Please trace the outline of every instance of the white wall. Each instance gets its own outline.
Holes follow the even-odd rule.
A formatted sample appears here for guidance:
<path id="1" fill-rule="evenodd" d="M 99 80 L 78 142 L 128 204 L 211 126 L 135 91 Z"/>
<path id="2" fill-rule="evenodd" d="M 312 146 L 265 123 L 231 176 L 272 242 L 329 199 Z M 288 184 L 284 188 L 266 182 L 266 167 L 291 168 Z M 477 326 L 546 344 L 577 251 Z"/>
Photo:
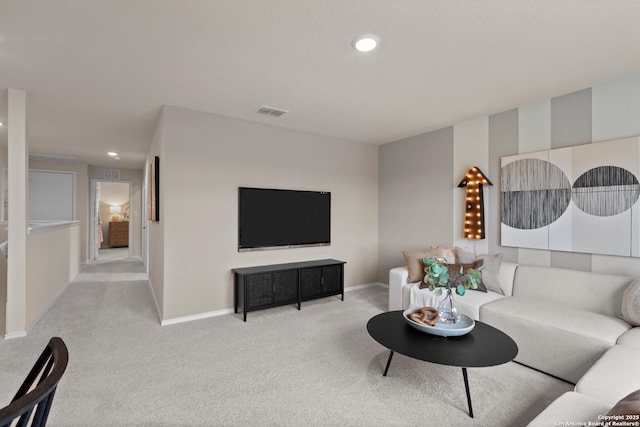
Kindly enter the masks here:
<path id="1" fill-rule="evenodd" d="M 376 281 L 378 237 L 378 147 L 173 107 L 164 107 L 162 137 L 165 152 L 160 154 L 161 200 L 160 225 L 163 230 L 164 267 L 163 304 L 163 319 L 171 319 L 233 307 L 233 279 L 231 268 L 329 258 L 346 261 L 345 286 L 351 286 Z M 238 253 L 237 248 L 238 186 L 330 191 L 332 195 L 332 244 L 327 247 L 286 249 Z M 151 151 L 161 152 L 160 144 L 154 144 Z M 150 259 L 155 249 L 150 235 Z"/>
<path id="2" fill-rule="evenodd" d="M 29 235 L 27 241 L 26 303 L 26 321 L 27 329 L 31 329 L 38 320 L 55 300 L 67 284 L 75 278 L 79 272 L 81 256 L 81 228 L 79 224 L 73 226 Z"/>
<path id="3" fill-rule="evenodd" d="M 157 309 L 159 313 L 160 319 L 165 319 L 164 299 L 164 285 L 165 281 L 164 276 L 165 267 L 164 216 L 163 209 L 165 196 L 161 193 L 160 204 L 160 217 L 163 222 L 159 222 L 143 219 L 147 225 L 148 239 L 147 262 L 147 270 Z M 160 159 L 164 159 L 164 144 L 165 112 L 166 108 L 162 110 L 149 151 L 144 172 L 144 178 L 147 193 L 150 191 L 149 174 L 149 167 L 151 159 L 158 155 Z M 141 216 L 147 217 L 148 204 L 148 194 L 144 195 L 147 199 L 143 201 L 147 209 L 143 209 Z M 163 173 L 160 176 L 161 183 L 160 188 L 164 190 L 163 182 L 165 181 Z M 161 161 L 161 173 L 163 169 L 163 165 Z"/>

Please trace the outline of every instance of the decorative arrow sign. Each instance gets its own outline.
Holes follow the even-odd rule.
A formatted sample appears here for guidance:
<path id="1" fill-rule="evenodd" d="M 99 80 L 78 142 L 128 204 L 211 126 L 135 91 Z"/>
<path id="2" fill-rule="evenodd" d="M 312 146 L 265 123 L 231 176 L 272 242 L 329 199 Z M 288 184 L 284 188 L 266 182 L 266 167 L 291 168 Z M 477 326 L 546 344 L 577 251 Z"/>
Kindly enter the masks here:
<path id="1" fill-rule="evenodd" d="M 485 239 L 484 213 L 483 192 L 483 185 L 493 185 L 479 168 L 473 166 L 467 171 L 463 180 L 459 183 L 458 187 L 466 187 L 466 193 L 464 225 L 464 230 L 463 237 L 470 239 Z"/>

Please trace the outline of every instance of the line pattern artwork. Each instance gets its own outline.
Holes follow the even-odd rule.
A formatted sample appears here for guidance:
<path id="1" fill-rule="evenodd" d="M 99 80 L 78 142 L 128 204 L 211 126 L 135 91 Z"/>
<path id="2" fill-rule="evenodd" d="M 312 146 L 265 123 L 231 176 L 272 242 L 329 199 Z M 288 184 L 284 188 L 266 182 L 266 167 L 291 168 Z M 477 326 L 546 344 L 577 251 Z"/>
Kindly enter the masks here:
<path id="1" fill-rule="evenodd" d="M 640 257 L 640 213 L 637 209 L 640 198 L 640 137 L 632 137 L 618 140 L 556 149 L 521 155 L 503 157 L 501 161 L 501 245 L 507 246 L 601 254 Z"/>
<path id="2" fill-rule="evenodd" d="M 603 217 L 620 214 L 631 208 L 637 201 L 640 194 L 640 186 L 636 177 L 630 171 L 614 166 L 602 166 L 587 171 L 577 179 L 573 186 L 572 199 L 578 208 L 591 215 Z"/>
<path id="3" fill-rule="evenodd" d="M 571 188 L 568 178 L 558 167 L 547 161 L 539 159 L 523 159 L 508 164 L 502 169 L 501 182 L 501 200 L 502 222 L 511 227 L 525 230 L 536 229 L 550 224 L 559 218 L 567 208 L 571 199 Z"/>

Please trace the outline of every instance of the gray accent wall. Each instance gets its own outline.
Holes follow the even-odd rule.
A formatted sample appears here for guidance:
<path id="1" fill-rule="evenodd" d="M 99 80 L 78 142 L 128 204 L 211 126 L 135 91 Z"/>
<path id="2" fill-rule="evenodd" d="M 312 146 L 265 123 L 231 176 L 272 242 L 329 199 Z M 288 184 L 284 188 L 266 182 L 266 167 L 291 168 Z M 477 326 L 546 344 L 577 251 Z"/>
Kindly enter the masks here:
<path id="1" fill-rule="evenodd" d="M 391 268 L 405 264 L 401 250 L 419 250 L 435 245 L 452 246 L 453 210 L 453 193 L 451 189 L 451 167 L 453 160 L 453 128 L 449 127 L 439 130 L 382 145 L 379 150 L 379 237 L 378 280 L 388 284 L 388 273 Z"/>
<path id="2" fill-rule="evenodd" d="M 591 88 L 557 97 L 551 99 L 551 148 L 559 148 L 588 143 L 592 143 L 592 113 Z"/>
<path id="3" fill-rule="evenodd" d="M 551 149 L 573 146 L 592 142 L 592 91 L 590 88 L 551 99 Z M 550 252 L 551 267 L 568 268 L 578 270 L 591 271 L 591 254 L 555 251 Z"/>
<path id="4" fill-rule="evenodd" d="M 500 113 L 489 116 L 489 175 L 493 180 L 494 185 L 487 188 L 490 194 L 490 203 L 485 208 L 485 219 L 490 225 L 487 237 L 489 244 L 489 253 L 502 253 L 504 261 L 518 262 L 518 248 L 500 247 L 501 209 L 500 180 L 501 157 L 518 153 L 519 122 L 517 108 Z"/>
<path id="5" fill-rule="evenodd" d="M 640 110 L 640 74 L 557 97 L 544 99 L 500 113 L 478 118 L 443 129 L 382 145 L 379 149 L 379 217 L 378 280 L 387 283 L 389 268 L 404 265 L 402 249 L 424 249 L 434 245 L 451 246 L 457 231 L 452 216 L 463 214 L 452 210 L 452 202 L 459 194 L 459 189 L 450 183 L 456 168 L 471 161 L 488 161 L 488 168 L 484 171 L 495 185 L 485 188 L 485 217 L 487 228 L 487 246 L 490 253 L 502 253 L 505 261 L 632 276 L 640 275 L 640 263 L 637 259 L 580 253 L 512 248 L 500 246 L 500 157 L 565 147 L 604 141 L 640 135 L 640 122 L 637 118 Z M 483 126 L 467 126 L 483 120 L 488 120 L 488 138 L 483 133 Z M 454 153 L 474 153 L 473 157 L 461 155 L 463 164 L 456 166 Z M 461 243 L 475 250 L 477 245 L 464 239 Z M 451 129 L 464 129 L 464 136 L 459 138 Z"/>

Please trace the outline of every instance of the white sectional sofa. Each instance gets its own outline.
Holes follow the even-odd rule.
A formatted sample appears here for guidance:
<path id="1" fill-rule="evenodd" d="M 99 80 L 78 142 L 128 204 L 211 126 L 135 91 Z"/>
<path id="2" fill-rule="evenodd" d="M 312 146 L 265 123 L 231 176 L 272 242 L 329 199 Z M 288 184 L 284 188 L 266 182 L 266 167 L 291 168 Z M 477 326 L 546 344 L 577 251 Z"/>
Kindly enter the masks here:
<path id="1" fill-rule="evenodd" d="M 515 361 L 575 384 L 575 391 L 563 395 L 554 402 L 529 425 L 535 426 L 553 426 L 556 422 L 574 421 L 579 422 L 600 421 L 615 404 L 630 393 L 640 389 L 640 327 L 634 327 L 621 318 L 623 294 L 633 280 L 629 277 L 547 267 L 526 266 L 502 261 L 498 272 L 499 292 L 468 291 L 463 297 L 456 296 L 455 301 L 460 312 L 502 330 L 514 339 L 520 349 Z M 428 289 L 419 289 L 419 283 L 408 283 L 409 272 L 406 266 L 391 269 L 389 275 L 389 310 L 409 309 L 412 294 L 418 305 L 435 298 Z"/>

